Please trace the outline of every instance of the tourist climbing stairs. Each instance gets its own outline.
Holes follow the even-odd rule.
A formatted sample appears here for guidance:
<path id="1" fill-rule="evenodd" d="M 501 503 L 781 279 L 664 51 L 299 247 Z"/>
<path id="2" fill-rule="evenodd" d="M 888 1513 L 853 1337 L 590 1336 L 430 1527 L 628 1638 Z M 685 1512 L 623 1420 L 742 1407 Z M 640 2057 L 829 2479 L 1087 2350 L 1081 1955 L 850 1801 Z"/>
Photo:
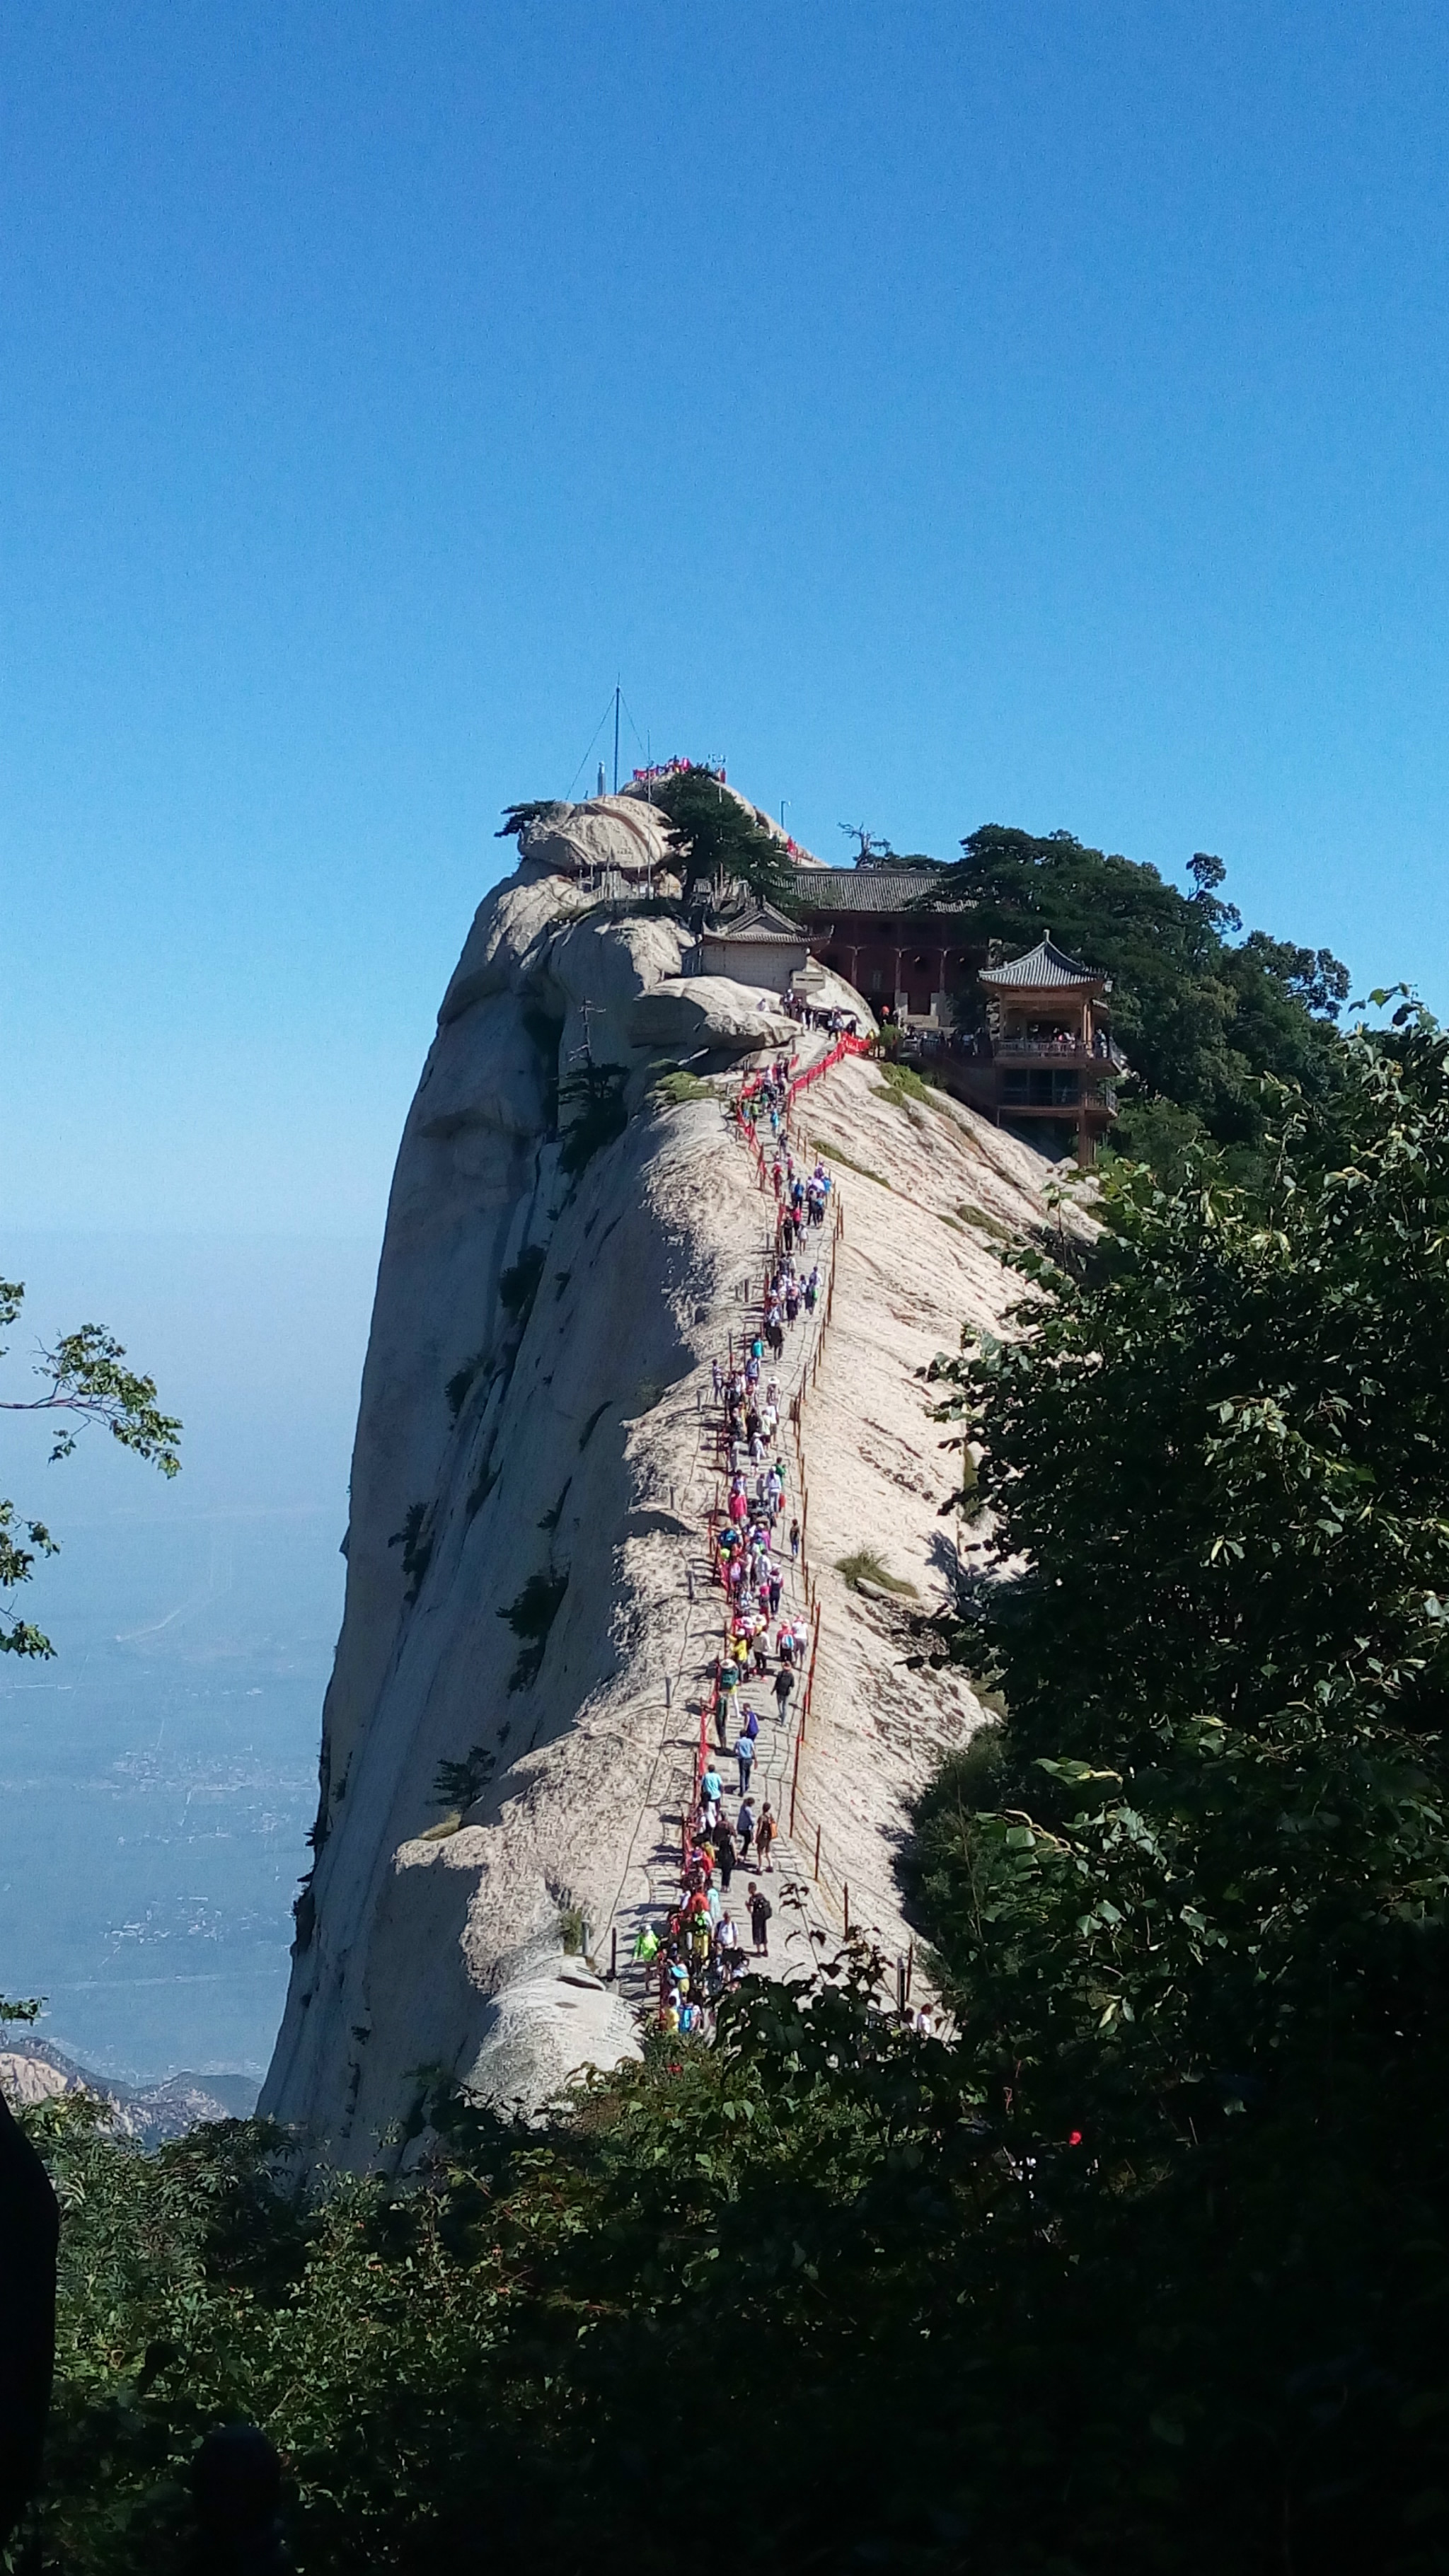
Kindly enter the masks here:
<path id="1" fill-rule="evenodd" d="M 729 1743 L 746 1707 L 754 1707 L 759 1725 L 750 1791 L 757 1819 L 768 1803 L 777 1827 L 770 1868 L 737 1863 L 725 1899 L 754 1972 L 782 1979 L 806 1974 L 818 1955 L 830 1955 L 849 1931 L 849 1893 L 831 1877 L 819 1824 L 806 1813 L 800 1787 L 801 1753 L 808 1735 L 820 1613 L 809 1568 L 809 1498 L 804 1469 L 803 1416 L 831 1315 L 836 1252 L 845 1220 L 836 1187 L 831 1187 L 824 1226 L 808 1230 L 809 1255 L 822 1274 L 814 1314 L 801 1313 L 767 1372 L 780 1386 L 781 1418 L 776 1447 L 787 1479 L 779 1532 L 799 1518 L 803 1539 L 797 1560 L 783 1536 L 774 1553 L 784 1581 L 780 1610 L 807 1639 L 803 1661 L 784 1712 L 777 1712 L 773 1675 L 738 1688 L 736 1724 L 727 1724 L 715 1678 L 729 1623 L 728 1602 L 717 1573 L 717 1539 L 729 1483 L 722 1406 L 702 1404 L 689 1485 L 680 1501 L 697 1534 L 687 1543 L 676 1666 L 666 1685 L 665 1723 L 650 1785 L 606 1931 L 594 1934 L 593 1959 L 643 2014 L 659 2008 L 659 1972 L 635 1955 L 641 1931 L 659 1933 L 678 1904 L 703 1771 L 712 1760 L 724 1785 L 726 1812 L 738 1810 L 736 1761 Z M 738 1317 L 728 1328 L 719 1366 L 727 1374 L 763 1323 L 770 1277 L 779 1261 L 782 1211 L 774 1160 L 789 1147 L 789 1108 L 797 1094 L 863 1045 L 845 1038 L 800 1070 L 795 1063 L 769 1155 L 750 1106 L 767 1077 L 748 1077 L 730 1105 L 731 1124 L 752 1157 L 765 1205 Z M 772 1903 L 767 1957 L 755 1958 L 745 1895 L 752 1878 Z"/>

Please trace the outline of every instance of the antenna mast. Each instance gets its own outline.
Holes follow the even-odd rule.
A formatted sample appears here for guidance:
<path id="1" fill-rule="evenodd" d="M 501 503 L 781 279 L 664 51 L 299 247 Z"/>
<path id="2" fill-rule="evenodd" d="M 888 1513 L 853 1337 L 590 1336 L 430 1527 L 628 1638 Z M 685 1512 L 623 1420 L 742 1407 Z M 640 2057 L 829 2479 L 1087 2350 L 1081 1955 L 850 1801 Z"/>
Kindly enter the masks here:
<path id="1" fill-rule="evenodd" d="M 621 682 L 616 679 L 614 711 L 613 793 L 617 794 L 619 779 L 620 702 L 621 698 Z"/>

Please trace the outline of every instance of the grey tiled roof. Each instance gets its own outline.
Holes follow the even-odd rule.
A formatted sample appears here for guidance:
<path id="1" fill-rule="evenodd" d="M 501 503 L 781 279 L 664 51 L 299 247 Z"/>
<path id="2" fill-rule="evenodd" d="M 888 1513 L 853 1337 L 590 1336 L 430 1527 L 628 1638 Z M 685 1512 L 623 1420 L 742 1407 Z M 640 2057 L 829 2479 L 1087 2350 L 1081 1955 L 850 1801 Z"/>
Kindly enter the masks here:
<path id="1" fill-rule="evenodd" d="M 1097 970 L 1073 959 L 1055 945 L 1048 934 L 1035 948 L 999 967 L 980 970 L 979 981 L 995 989 L 1043 988 L 1104 982 L 1104 978 Z"/>
<path id="2" fill-rule="evenodd" d="M 853 867 L 795 867 L 797 898 L 813 912 L 896 912 L 912 907 L 921 897 L 929 895 L 938 882 L 938 871 L 923 868 Z M 941 908 L 962 909 L 959 904 Z"/>
<path id="3" fill-rule="evenodd" d="M 787 930 L 774 928 L 761 923 L 749 923 L 736 928 L 723 929 L 717 926 L 707 926 L 702 934 L 706 941 L 717 941 L 728 945 L 761 944 L 776 947 L 790 945 L 805 946 L 806 934 L 803 926 L 793 925 Z"/>
<path id="4" fill-rule="evenodd" d="M 787 916 L 764 900 L 725 920 L 705 922 L 703 938 L 738 943 L 781 945 L 786 943 L 805 944 L 806 934 L 803 925 Z"/>

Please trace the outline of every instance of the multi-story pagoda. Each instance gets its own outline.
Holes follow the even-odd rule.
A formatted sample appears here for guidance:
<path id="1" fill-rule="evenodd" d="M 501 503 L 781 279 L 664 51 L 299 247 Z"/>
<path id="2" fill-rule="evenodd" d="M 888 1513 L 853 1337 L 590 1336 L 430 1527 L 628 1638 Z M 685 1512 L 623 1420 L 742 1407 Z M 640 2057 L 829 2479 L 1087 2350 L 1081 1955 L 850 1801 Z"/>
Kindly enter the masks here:
<path id="1" fill-rule="evenodd" d="M 1090 1164 L 1116 1113 L 1115 1082 L 1125 1063 L 1110 1034 L 1109 979 L 1059 949 L 1047 934 L 1032 950 L 1012 960 L 979 969 L 976 980 L 987 999 L 987 1031 L 970 1043 L 970 1051 L 949 1059 L 950 1087 L 1004 1128 L 1047 1151 L 1075 1151 L 1079 1164 Z"/>

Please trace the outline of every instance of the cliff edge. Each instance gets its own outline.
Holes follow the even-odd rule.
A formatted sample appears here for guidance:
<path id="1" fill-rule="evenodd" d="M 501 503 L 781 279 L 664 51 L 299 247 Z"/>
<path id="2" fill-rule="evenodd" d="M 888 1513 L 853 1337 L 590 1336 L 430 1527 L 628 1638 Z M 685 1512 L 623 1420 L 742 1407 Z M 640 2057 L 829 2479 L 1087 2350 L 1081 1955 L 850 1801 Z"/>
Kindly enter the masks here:
<path id="1" fill-rule="evenodd" d="M 666 1887 L 720 1627 L 705 1524 L 717 1487 L 711 1375 L 758 1290 L 775 1211 L 725 1113 L 741 1068 L 802 1042 L 768 995 L 686 971 L 689 935 L 669 911 L 664 830 L 650 809 L 602 798 L 523 838 L 520 865 L 480 906 L 446 997 L 399 1152 L 382 1252 L 353 1461 L 346 1608 L 324 1712 L 315 1870 L 299 1901 L 290 1993 L 260 2107 L 344 2165 L 396 2154 L 439 2073 L 497 2101 L 541 2102 L 581 2064 L 609 2065 L 637 2048 L 637 1995 L 597 1972 Z M 784 1731 L 764 1751 L 762 1788 L 798 1808 L 791 1862 L 810 1883 L 800 1922 L 834 1927 L 845 1887 L 888 1946 L 905 1943 L 890 1866 L 907 1799 L 980 1712 L 959 1680 L 905 1672 L 899 1593 L 860 1591 L 835 1562 L 873 1550 L 923 1606 L 945 1594 L 955 1539 L 938 1506 L 953 1480 L 916 1371 L 970 1322 L 996 1324 L 1010 1296 L 998 1252 L 1013 1229 L 1042 1222 L 1047 1166 L 952 1102 L 910 1099 L 859 1060 L 833 1069 L 799 1099 L 794 1124 L 831 1162 L 843 1215 L 831 1307 L 787 1353 L 820 1621 L 817 1686 L 799 1757 Z M 597 863 L 623 876 L 624 900 L 596 900 Z"/>

